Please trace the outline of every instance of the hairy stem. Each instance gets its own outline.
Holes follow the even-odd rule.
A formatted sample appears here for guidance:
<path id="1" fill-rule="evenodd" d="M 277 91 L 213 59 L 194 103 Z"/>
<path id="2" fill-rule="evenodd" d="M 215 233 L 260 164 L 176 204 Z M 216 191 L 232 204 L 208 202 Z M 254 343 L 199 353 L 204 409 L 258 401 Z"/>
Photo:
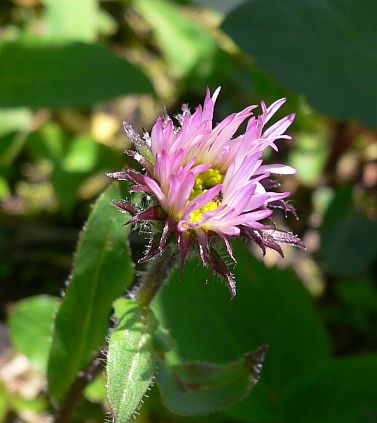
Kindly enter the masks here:
<path id="1" fill-rule="evenodd" d="M 178 259 L 178 251 L 173 247 L 167 246 L 162 254 L 149 263 L 146 270 L 143 274 L 140 283 L 133 292 L 134 298 L 141 306 L 148 306 L 155 296 L 160 288 L 167 279 L 177 263 Z M 83 390 L 100 372 L 104 366 L 103 359 L 98 355 L 92 362 L 78 377 L 70 389 L 63 403 L 55 414 L 54 423 L 68 423 L 72 415 L 74 409 L 82 397 Z M 105 353 L 102 349 L 101 356 L 103 357 Z"/>
<path id="2" fill-rule="evenodd" d="M 65 423 L 69 422 L 75 408 L 79 401 L 81 400 L 83 391 L 88 384 L 92 382 L 95 377 L 100 373 L 104 366 L 103 357 L 104 352 L 102 351 L 89 365 L 84 371 L 80 372 L 80 374 L 75 381 L 68 392 L 66 397 L 63 403 L 57 410 L 54 417 L 54 423 Z"/>
<path id="3" fill-rule="evenodd" d="M 171 272 L 176 266 L 178 259 L 178 251 L 173 247 L 167 246 L 160 256 L 148 263 L 148 267 L 142 277 L 140 283 L 134 291 L 134 299 L 142 305 L 144 306 L 148 306 L 155 296 L 163 284 L 168 278 Z"/>

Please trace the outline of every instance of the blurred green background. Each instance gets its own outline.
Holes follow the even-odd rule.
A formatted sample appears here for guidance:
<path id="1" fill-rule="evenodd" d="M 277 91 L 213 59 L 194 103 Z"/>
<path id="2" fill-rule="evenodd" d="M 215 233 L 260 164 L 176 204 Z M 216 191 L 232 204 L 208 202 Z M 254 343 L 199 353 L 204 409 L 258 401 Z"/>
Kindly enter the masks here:
<path id="1" fill-rule="evenodd" d="M 0 9 L 0 421 L 45 422 L 51 409 L 46 396 L 45 368 L 51 319 L 57 305 L 48 296 L 19 302 L 28 297 L 42 294 L 60 298 L 70 269 L 78 234 L 96 197 L 109 184 L 104 172 L 134 165 L 122 153 L 130 145 L 123 132 L 122 121 L 128 121 L 138 130 L 148 129 L 165 107 L 173 116 L 184 102 L 194 108 L 204 97 L 205 87 L 223 87 L 216 111 L 216 121 L 250 104 L 287 97 L 288 101 L 280 115 L 296 112 L 297 116 L 291 131 L 295 141 L 281 144 L 279 153 L 270 160 L 295 166 L 299 175 L 282 179 L 282 189 L 291 191 L 300 219 L 277 217 L 277 222 L 302 236 L 308 251 L 285 248 L 285 260 L 273 252 L 267 254 L 262 265 L 260 252 L 241 250 L 237 276 L 240 288 L 237 299 L 230 305 L 224 285 L 216 280 L 206 286 L 203 271 L 194 263 L 182 282 L 176 274 L 155 304 L 156 312 L 178 341 L 173 359 L 228 361 L 263 343 L 272 345 L 261 383 L 248 399 L 208 420 L 265 423 L 374 423 L 377 419 L 377 234 L 377 3 L 372 0 L 283 1 L 275 0 L 183 1 L 153 0 L 1 0 Z M 85 401 L 75 417 L 76 421 L 101 422 L 105 416 L 101 379 L 87 392 Z M 157 390 L 152 390 L 137 422 L 174 422 L 188 419 L 173 416 L 162 406 Z M 35 307 L 35 330 L 24 340 L 17 327 L 22 324 L 23 307 Z M 137 232 L 130 237 L 134 256 L 140 254 L 145 241 Z"/>

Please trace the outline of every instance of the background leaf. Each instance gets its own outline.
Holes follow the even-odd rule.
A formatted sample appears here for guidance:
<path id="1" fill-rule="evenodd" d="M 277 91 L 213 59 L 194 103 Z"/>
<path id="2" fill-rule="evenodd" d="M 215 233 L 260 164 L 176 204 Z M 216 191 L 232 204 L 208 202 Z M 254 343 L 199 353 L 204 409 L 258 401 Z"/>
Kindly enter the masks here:
<path id="1" fill-rule="evenodd" d="M 377 62 L 374 55 L 377 30 L 375 19 L 377 12 L 377 3 L 366 0 L 355 2 L 351 0 L 326 0 L 318 2 L 297 0 L 287 0 L 283 2 L 279 0 L 252 0 L 232 11 L 225 20 L 223 28 L 241 48 L 251 55 L 262 68 L 277 79 L 284 87 L 305 96 L 310 104 L 323 113 L 341 119 L 357 119 L 363 124 L 376 128 L 377 104 L 375 100 L 377 96 Z"/>
<path id="2" fill-rule="evenodd" d="M 243 3 L 248 0 L 193 0 L 194 3 L 201 5 L 201 6 L 209 9 L 213 9 L 221 13 L 228 13 L 239 5 Z"/>
<path id="3" fill-rule="evenodd" d="M 3 43 L 0 47 L 0 107 L 18 107 L 27 106 L 35 108 L 42 107 L 49 107 L 56 108 L 89 105 L 123 95 L 133 93 L 151 93 L 152 89 L 149 81 L 141 72 L 126 61 L 114 55 L 105 46 L 85 44 L 80 42 L 66 44 L 32 40 L 34 42 L 25 42 Z"/>
<path id="4" fill-rule="evenodd" d="M 155 373 L 156 365 L 153 358 L 152 339 L 153 333 L 157 327 L 157 321 L 149 308 L 139 306 L 134 300 L 120 299 L 114 303 L 115 315 L 118 325 L 110 336 L 107 359 L 107 394 L 114 420 L 118 423 L 123 423 L 128 421 L 142 404 L 142 399 L 151 384 Z"/>
<path id="5" fill-rule="evenodd" d="M 319 371 L 314 371 L 297 382 L 291 389 L 286 399 L 287 421 L 293 423 L 372 423 L 377 419 L 377 392 L 376 388 L 377 372 L 377 355 L 354 357 L 335 360 L 325 366 Z"/>
<path id="6" fill-rule="evenodd" d="M 308 295 L 300 282 L 291 271 L 266 268 L 264 264 L 251 257 L 244 247 L 238 247 L 236 253 L 238 264 L 235 269 L 238 291 L 236 298 L 230 303 L 227 290 L 221 282 L 215 280 L 206 285 L 207 271 L 195 261 L 188 264 L 183 278 L 176 272 L 153 305 L 161 324 L 168 328 L 177 342 L 177 349 L 168 355 L 174 363 L 190 360 L 208 361 L 222 363 L 237 359 L 241 355 L 262 345 L 268 344 L 271 348 L 266 356 L 262 379 L 247 400 L 229 410 L 227 414 L 247 421 L 258 422 L 268 417 L 278 419 L 282 412 L 280 400 L 283 392 L 291 381 L 303 374 L 309 369 L 316 368 L 328 359 L 328 351 L 327 340 L 320 322 L 313 309 Z"/>
<path id="7" fill-rule="evenodd" d="M 117 212 L 111 205 L 111 200 L 122 198 L 117 184 L 109 186 L 97 201 L 89 218 L 82 232 L 75 256 L 72 275 L 67 289 L 56 317 L 54 334 L 48 369 L 49 390 L 54 399 L 59 402 L 63 399 L 69 388 L 75 379 L 79 371 L 85 368 L 93 357 L 103 345 L 108 328 L 112 304 L 115 299 L 121 295 L 130 284 L 133 278 L 133 269 L 126 242 L 128 230 L 122 225 L 126 219 L 125 215 Z"/>
<path id="8" fill-rule="evenodd" d="M 295 148 L 291 151 L 289 159 L 289 164 L 297 170 L 297 177 L 305 186 L 315 186 L 323 175 L 324 168 L 328 154 L 329 145 L 328 138 L 320 128 L 316 128 L 315 133 L 301 133 L 297 138 Z"/>
<path id="9" fill-rule="evenodd" d="M 45 296 L 36 296 L 21 301 L 17 303 L 11 308 L 8 319 L 11 342 L 17 351 L 27 356 L 33 366 L 44 372 L 47 370 L 47 361 L 52 339 L 53 325 L 54 317 L 58 307 L 58 299 L 53 297 Z"/>
<path id="10" fill-rule="evenodd" d="M 18 108 L 14 109 L 4 109 L 0 110 L 0 136 L 3 136 L 14 131 L 20 130 L 24 130 L 30 126 L 32 116 L 30 111 L 25 108 Z"/>
<path id="11" fill-rule="evenodd" d="M 377 232 L 377 223 L 369 219 L 363 215 L 355 211 L 353 204 L 352 193 L 352 186 L 346 185 L 338 190 L 336 194 L 325 213 L 323 223 L 321 230 L 321 254 L 329 272 L 334 275 L 347 276 L 354 276 L 365 273 L 371 265 L 377 253 L 377 244 L 375 241 L 375 235 Z"/>
<path id="12" fill-rule="evenodd" d="M 223 365 L 200 362 L 190 363 L 170 367 L 162 362 L 159 367 L 157 381 L 163 397 L 164 403 L 170 411 L 176 414 L 191 416 L 213 413 L 239 401 L 247 396 L 259 379 L 259 375 L 263 361 L 265 349 L 263 348 L 251 353 L 246 354 L 242 359 Z"/>
<path id="13" fill-rule="evenodd" d="M 215 41 L 194 21 L 183 15 L 180 11 L 178 7 L 165 0 L 160 0 L 157 2 L 149 0 L 133 0 L 134 7 L 148 23 L 153 29 L 158 43 L 162 50 L 168 65 L 167 70 L 176 77 L 185 77 L 189 74 L 195 72 L 203 75 L 209 71 L 216 47 Z"/>
<path id="14" fill-rule="evenodd" d="M 46 20 L 48 31 L 48 36 L 55 39 L 82 41 L 90 42 L 95 40 L 98 26 L 98 9 L 97 0 L 81 0 L 78 2 L 75 0 L 44 0 L 47 6 L 46 15 Z"/>

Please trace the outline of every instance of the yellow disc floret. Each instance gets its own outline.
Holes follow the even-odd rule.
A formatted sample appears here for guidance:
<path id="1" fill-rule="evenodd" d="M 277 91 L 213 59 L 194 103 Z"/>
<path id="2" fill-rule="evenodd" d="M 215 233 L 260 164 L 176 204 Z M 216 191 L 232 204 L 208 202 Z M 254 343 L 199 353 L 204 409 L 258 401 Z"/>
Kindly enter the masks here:
<path id="1" fill-rule="evenodd" d="M 195 182 L 194 187 L 190 196 L 190 201 L 201 194 L 205 192 L 210 188 L 214 186 L 223 182 L 224 176 L 219 170 L 210 168 L 197 176 Z M 209 212 L 217 209 L 221 203 L 221 199 L 217 199 L 209 202 L 204 206 L 190 213 L 190 221 L 196 223 L 200 221 L 202 217 L 203 213 Z"/>
<path id="2" fill-rule="evenodd" d="M 219 170 L 210 168 L 200 174 L 196 177 L 194 187 L 190 196 L 190 200 L 191 200 L 204 192 L 210 188 L 214 186 L 223 182 L 224 178 L 223 174 Z"/>
<path id="3" fill-rule="evenodd" d="M 204 212 L 212 211 L 218 208 L 220 203 L 219 202 L 211 201 L 201 208 L 190 213 L 190 221 L 196 223 L 200 221 Z"/>

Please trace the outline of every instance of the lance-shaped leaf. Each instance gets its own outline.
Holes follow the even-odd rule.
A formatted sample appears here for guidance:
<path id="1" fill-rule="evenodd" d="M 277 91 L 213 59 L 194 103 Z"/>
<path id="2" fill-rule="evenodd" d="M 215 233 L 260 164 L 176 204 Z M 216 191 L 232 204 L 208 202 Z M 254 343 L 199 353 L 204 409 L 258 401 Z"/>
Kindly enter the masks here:
<path id="1" fill-rule="evenodd" d="M 50 395 L 58 402 L 62 401 L 80 371 L 86 367 L 104 344 L 109 325 L 109 318 L 114 300 L 120 296 L 130 284 L 133 278 L 133 269 L 126 241 L 128 230 L 123 224 L 127 218 L 123 214 L 117 213 L 110 201 L 122 197 L 116 183 L 108 187 L 97 201 L 81 234 L 74 261 L 73 270 L 70 281 L 55 320 L 55 328 L 48 366 L 48 379 Z"/>
<path id="2" fill-rule="evenodd" d="M 161 364 L 157 379 L 165 404 L 173 413 L 190 416 L 213 413 L 241 400 L 248 395 L 253 386 L 258 382 L 264 358 L 266 347 L 262 347 L 254 352 L 248 353 L 239 360 L 226 364 L 216 364 L 196 362 L 169 367 L 165 364 Z"/>
<path id="3" fill-rule="evenodd" d="M 121 298 L 114 303 L 116 321 L 118 325 L 110 336 L 107 360 L 107 394 L 110 407 L 114 420 L 118 423 L 123 423 L 128 421 L 142 404 L 142 399 L 152 382 L 155 374 L 156 364 L 154 360 L 152 336 L 157 328 L 157 321 L 150 309 L 139 305 L 134 301 Z"/>

